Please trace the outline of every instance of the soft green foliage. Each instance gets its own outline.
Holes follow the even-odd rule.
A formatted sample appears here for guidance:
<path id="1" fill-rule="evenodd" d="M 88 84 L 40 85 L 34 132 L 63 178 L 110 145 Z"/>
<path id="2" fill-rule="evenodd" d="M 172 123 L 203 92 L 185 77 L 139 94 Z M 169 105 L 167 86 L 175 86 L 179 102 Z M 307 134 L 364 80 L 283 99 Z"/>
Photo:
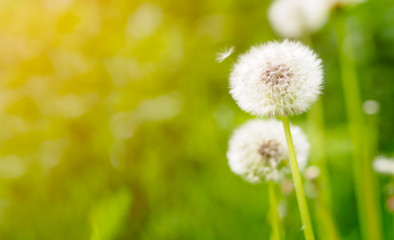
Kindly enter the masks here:
<path id="1" fill-rule="evenodd" d="M 97 239 L 269 239 L 271 231 L 268 216 L 268 198 L 266 185 L 250 185 L 230 171 L 226 159 L 227 143 L 232 130 L 251 117 L 239 109 L 228 93 L 228 74 L 236 56 L 257 43 L 278 39 L 269 26 L 266 14 L 269 1 L 214 1 L 204 0 L 196 1 L 62 0 L 2 0 L 0 7 L 0 239 L 10 240 Z M 357 217 L 350 142 L 339 67 L 338 40 L 335 29 L 339 23 L 352 31 L 347 41 L 356 49 L 354 58 L 358 74 L 362 101 L 373 99 L 380 101 L 382 111 L 367 124 L 372 136 L 376 135 L 374 154 L 394 154 L 393 96 L 394 92 L 394 2 L 390 0 L 371 0 L 362 4 L 333 12 L 327 25 L 312 37 L 313 47 L 323 60 L 326 82 L 323 96 L 326 156 L 333 215 L 343 239 L 360 239 L 360 227 Z M 301 223 L 294 192 L 288 198 L 286 217 L 281 221 L 285 239 L 302 239 Z M 380 177 L 380 205 L 385 239 L 393 239 L 394 214 L 387 207 L 389 177 Z M 220 64 L 215 61 L 216 53 L 231 45 L 235 46 L 235 53 Z M 318 229 L 321 221 L 312 197 L 309 202 L 313 225 Z M 305 114 L 291 119 L 305 129 L 309 128 Z"/>
<path id="2" fill-rule="evenodd" d="M 91 240 L 105 240 L 114 239 L 117 235 L 120 230 L 124 227 L 122 222 L 124 222 L 130 207 L 131 200 L 130 193 L 126 190 L 121 190 L 120 192 L 115 194 L 107 199 L 105 199 L 100 202 L 92 209 L 90 218 L 92 227 Z"/>

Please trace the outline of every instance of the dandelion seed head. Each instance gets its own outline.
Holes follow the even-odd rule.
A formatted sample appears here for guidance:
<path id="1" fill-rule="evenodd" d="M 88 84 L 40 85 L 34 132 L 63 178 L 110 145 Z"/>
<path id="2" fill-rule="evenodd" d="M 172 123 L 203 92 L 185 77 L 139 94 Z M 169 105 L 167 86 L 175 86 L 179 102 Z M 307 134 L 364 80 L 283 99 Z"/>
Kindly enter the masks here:
<path id="1" fill-rule="evenodd" d="M 229 148 L 227 154 L 229 165 L 231 169 L 235 174 L 239 175 L 249 182 L 253 183 L 257 183 L 263 180 L 270 181 L 280 181 L 286 174 L 290 173 L 286 141 L 281 122 L 274 120 L 250 120 L 235 131 L 229 142 Z M 292 126 L 292 133 L 300 169 L 304 169 L 306 165 L 309 149 L 309 143 L 300 128 Z"/>
<path id="2" fill-rule="evenodd" d="M 384 156 L 381 155 L 376 158 L 375 159 L 373 162 L 373 166 L 374 170 L 378 173 L 390 175 L 394 175 L 394 158 L 388 158 Z"/>
<path id="3" fill-rule="evenodd" d="M 240 56 L 233 68 L 230 77 L 230 92 L 232 96 L 241 108 L 245 111 L 257 116 L 282 116 L 298 114 L 305 112 L 314 101 L 316 101 L 321 91 L 323 79 L 323 74 L 321 64 L 321 60 L 307 47 L 298 42 L 286 40 L 282 42 L 271 42 L 253 47 L 246 53 Z"/>
<path id="4" fill-rule="evenodd" d="M 222 62 L 231 55 L 234 51 L 234 46 L 224 49 L 222 52 L 217 53 L 216 59 L 219 63 Z"/>
<path id="5" fill-rule="evenodd" d="M 276 33 L 283 37 L 294 38 L 298 38 L 305 34 L 317 31 L 325 24 L 328 18 L 331 4 L 329 0 L 276 0 L 271 5 L 268 12 L 268 17 L 271 24 Z"/>

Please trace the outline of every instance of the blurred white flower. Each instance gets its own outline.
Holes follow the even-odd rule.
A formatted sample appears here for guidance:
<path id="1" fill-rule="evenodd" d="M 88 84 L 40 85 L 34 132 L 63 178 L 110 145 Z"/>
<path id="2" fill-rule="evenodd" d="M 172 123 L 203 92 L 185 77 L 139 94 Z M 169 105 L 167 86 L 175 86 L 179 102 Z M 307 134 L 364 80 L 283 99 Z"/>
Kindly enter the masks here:
<path id="1" fill-rule="evenodd" d="M 217 53 L 216 59 L 219 63 L 223 61 L 231 55 L 234 51 L 234 46 L 224 49 L 222 52 Z"/>
<path id="2" fill-rule="evenodd" d="M 372 100 L 368 100 L 363 103 L 363 109 L 365 114 L 369 115 L 373 115 L 378 113 L 380 109 L 380 103 L 378 101 Z"/>
<path id="3" fill-rule="evenodd" d="M 227 156 L 231 170 L 236 174 L 241 176 L 246 180 L 252 183 L 257 183 L 264 179 L 276 181 L 282 179 L 285 174 L 290 172 L 288 160 L 288 155 L 286 141 L 281 122 L 274 120 L 259 120 L 255 119 L 247 122 L 235 131 L 229 142 L 229 147 Z M 300 128 L 296 127 L 292 127 L 292 132 L 295 148 L 297 154 L 299 167 L 302 171 L 306 166 L 309 149 L 309 143 Z"/>
<path id="4" fill-rule="evenodd" d="M 330 0 L 276 0 L 271 5 L 268 12 L 268 18 L 275 32 L 283 37 L 294 38 L 298 38 L 305 34 L 317 31 L 326 23 L 329 16 L 330 8 L 331 7 Z"/>
<path id="5" fill-rule="evenodd" d="M 388 158 L 384 156 L 377 156 L 373 162 L 373 167 L 375 171 L 379 173 L 384 174 L 394 175 L 394 158 Z"/>
<path id="6" fill-rule="evenodd" d="M 246 53 L 240 56 L 237 62 L 233 67 L 230 77 L 230 92 L 232 96 L 243 110 L 257 116 L 280 116 L 298 114 L 305 112 L 312 103 L 316 101 L 321 91 L 323 79 L 323 74 L 321 64 L 321 60 L 316 56 L 312 50 L 298 42 L 286 40 L 282 42 L 271 42 L 253 47 Z"/>

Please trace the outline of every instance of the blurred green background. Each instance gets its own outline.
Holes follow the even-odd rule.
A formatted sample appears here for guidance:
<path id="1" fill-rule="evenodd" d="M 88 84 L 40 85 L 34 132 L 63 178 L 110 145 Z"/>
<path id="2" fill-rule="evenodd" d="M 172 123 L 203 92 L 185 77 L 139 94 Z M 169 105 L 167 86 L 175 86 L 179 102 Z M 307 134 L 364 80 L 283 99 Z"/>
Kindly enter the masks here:
<path id="1" fill-rule="evenodd" d="M 267 20 L 267 8 L 271 1 L 233 0 L 166 1 L 44 0 L 0 0 L 0 239 L 269 239 L 271 228 L 267 221 L 268 201 L 265 185 L 250 185 L 231 172 L 226 161 L 227 142 L 234 128 L 253 117 L 241 111 L 228 93 L 228 75 L 237 55 L 247 50 L 251 45 L 279 38 L 274 34 Z M 334 27 L 337 23 L 352 30 L 348 40 L 356 50 L 355 58 L 363 100 L 373 99 L 380 102 L 381 110 L 370 127 L 378 135 L 377 153 L 394 154 L 394 148 L 394 67 L 394 2 L 390 0 L 370 1 L 335 11 L 324 28 L 312 36 L 313 48 L 323 60 L 326 81 L 323 99 L 325 118 L 328 167 L 335 219 L 343 239 L 360 239 L 355 200 L 349 140 L 338 59 L 338 39 Z M 287 206 L 287 214 L 283 221 L 286 231 L 286 239 L 303 239 L 294 192 Z M 390 177 L 380 177 L 380 197 L 385 239 L 394 239 L 394 217 L 387 207 L 385 186 L 390 182 Z M 222 63 L 215 62 L 216 53 L 229 46 L 235 46 L 235 53 Z M 290 119 L 307 130 L 306 114 Z M 320 221 L 314 214 L 319 210 L 310 205 L 314 223 L 317 227 Z"/>

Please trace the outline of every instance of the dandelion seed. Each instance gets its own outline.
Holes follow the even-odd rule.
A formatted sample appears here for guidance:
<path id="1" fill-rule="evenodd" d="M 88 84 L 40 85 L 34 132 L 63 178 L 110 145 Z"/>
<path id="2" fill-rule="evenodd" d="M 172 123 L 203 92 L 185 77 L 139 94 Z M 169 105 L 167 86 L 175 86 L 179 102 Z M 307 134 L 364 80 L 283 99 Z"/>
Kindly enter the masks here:
<path id="1" fill-rule="evenodd" d="M 285 136 L 279 121 L 273 120 L 263 121 L 265 120 L 250 120 L 235 131 L 229 142 L 229 147 L 227 156 L 231 170 L 236 174 L 241 176 L 246 180 L 252 183 L 257 183 L 264 179 L 268 181 L 280 181 L 284 176 L 290 172 L 288 161 L 288 155 Z M 292 127 L 295 146 L 298 156 L 298 163 L 301 169 L 305 169 L 309 150 L 309 143 L 300 128 L 296 127 Z"/>
<path id="2" fill-rule="evenodd" d="M 388 158 L 384 156 L 378 156 L 373 162 L 373 167 L 376 172 L 383 174 L 394 175 L 394 158 Z"/>
<path id="3" fill-rule="evenodd" d="M 222 62 L 231 55 L 234 51 L 234 46 L 232 46 L 232 47 L 224 49 L 222 52 L 217 53 L 216 60 L 220 63 Z"/>
<path id="4" fill-rule="evenodd" d="M 252 47 L 248 52 L 240 56 L 237 62 L 233 67 L 230 77 L 230 92 L 232 96 L 243 110 L 257 116 L 284 116 L 298 114 L 305 112 L 318 97 L 322 88 L 323 74 L 321 64 L 321 60 L 307 47 L 298 42 L 286 40 L 282 42 L 270 42 L 265 44 Z"/>

